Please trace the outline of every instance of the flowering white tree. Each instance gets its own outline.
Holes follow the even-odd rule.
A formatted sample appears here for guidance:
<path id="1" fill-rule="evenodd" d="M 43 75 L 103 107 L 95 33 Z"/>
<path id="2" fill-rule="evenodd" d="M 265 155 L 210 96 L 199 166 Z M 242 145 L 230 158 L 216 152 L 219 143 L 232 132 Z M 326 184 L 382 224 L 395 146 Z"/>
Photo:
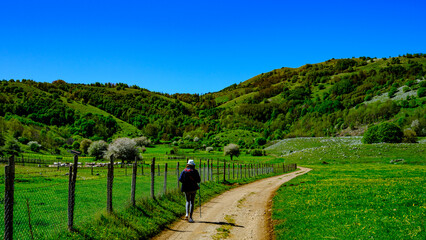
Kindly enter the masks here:
<path id="1" fill-rule="evenodd" d="M 91 144 L 87 151 L 89 155 L 94 157 L 97 159 L 102 159 L 106 152 L 108 148 L 108 144 L 105 141 L 101 140 L 100 141 L 96 141 Z"/>
<path id="2" fill-rule="evenodd" d="M 239 146 L 236 144 L 231 143 L 229 144 L 228 145 L 224 147 L 224 154 L 225 156 L 229 155 L 231 159 L 232 162 L 233 156 L 234 156 L 238 157 L 240 154 Z"/>
<path id="3" fill-rule="evenodd" d="M 137 146 L 141 147 L 145 146 L 146 147 L 150 145 L 151 145 L 151 140 L 144 136 L 136 138 L 132 139 L 135 141 L 136 145 Z"/>
<path id="4" fill-rule="evenodd" d="M 132 161 L 136 159 L 134 158 L 139 158 L 139 152 L 136 146 L 136 142 L 132 139 L 126 138 L 118 138 L 113 141 L 108 147 L 108 149 L 105 155 L 105 158 L 109 159 L 111 155 L 115 157 L 114 158 L 123 160 L 124 161 Z"/>

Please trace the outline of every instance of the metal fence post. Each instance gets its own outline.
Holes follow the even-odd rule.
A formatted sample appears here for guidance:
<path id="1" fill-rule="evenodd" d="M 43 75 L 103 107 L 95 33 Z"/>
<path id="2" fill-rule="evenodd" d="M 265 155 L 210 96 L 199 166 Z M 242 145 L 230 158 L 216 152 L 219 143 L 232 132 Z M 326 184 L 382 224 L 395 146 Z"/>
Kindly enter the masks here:
<path id="1" fill-rule="evenodd" d="M 5 168 L 5 196 L 4 200 L 5 204 L 4 221 L 5 226 L 4 239 L 7 240 L 12 240 L 13 238 L 13 218 L 14 196 L 14 187 L 15 169 L 15 165 L 14 156 L 12 155 L 9 159 L 8 164 Z"/>

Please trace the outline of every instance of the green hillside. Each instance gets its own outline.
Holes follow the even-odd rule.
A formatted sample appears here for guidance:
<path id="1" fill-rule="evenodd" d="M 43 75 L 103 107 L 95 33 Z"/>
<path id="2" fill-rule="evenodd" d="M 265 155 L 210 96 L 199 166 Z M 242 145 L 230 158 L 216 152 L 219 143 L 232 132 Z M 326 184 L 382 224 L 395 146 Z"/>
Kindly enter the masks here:
<path id="1" fill-rule="evenodd" d="M 348 59 L 332 59 L 318 64 L 307 64 L 298 68 L 283 68 L 260 74 L 238 84 L 234 84 L 218 92 L 203 95 L 193 94 L 163 94 L 123 83 L 71 84 L 59 79 L 51 83 L 39 82 L 27 79 L 15 80 L 1 80 L 0 85 L 0 146 L 14 139 L 19 140 L 20 144 L 30 141 L 44 142 L 42 151 L 57 152 L 72 147 L 73 142 L 85 139 L 110 141 L 115 138 L 122 136 L 134 137 L 144 135 L 156 142 L 163 141 L 175 141 L 187 147 L 200 148 L 206 146 L 222 147 L 227 141 L 221 141 L 228 134 L 239 136 L 240 131 L 247 131 L 271 141 L 291 137 L 319 137 L 349 135 L 361 135 L 368 125 L 385 121 L 393 121 L 404 129 L 409 128 L 414 130 L 418 136 L 426 136 L 425 104 L 426 96 L 426 54 L 407 54 L 403 56 L 382 59 L 363 57 Z M 254 145 L 244 144 L 246 148 L 259 147 Z M 194 137 L 200 138 L 198 142 L 191 142 Z"/>

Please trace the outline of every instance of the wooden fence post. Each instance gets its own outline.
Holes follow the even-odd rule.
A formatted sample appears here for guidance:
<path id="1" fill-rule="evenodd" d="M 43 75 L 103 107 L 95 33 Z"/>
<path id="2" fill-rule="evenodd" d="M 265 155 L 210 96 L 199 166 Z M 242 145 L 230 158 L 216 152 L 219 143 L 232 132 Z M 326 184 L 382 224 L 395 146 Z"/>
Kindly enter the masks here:
<path id="1" fill-rule="evenodd" d="M 246 179 L 247 177 L 247 164 L 244 164 L 244 173 Z"/>
<path id="2" fill-rule="evenodd" d="M 224 173 L 223 171 L 223 182 L 227 181 L 226 180 L 226 175 L 225 177 L 226 173 L 226 162 L 224 159 L 223 169 Z"/>
<path id="3" fill-rule="evenodd" d="M 201 181 L 204 174 L 205 174 L 202 168 L 202 161 L 200 158 L 199 165 L 199 169 L 200 181 Z"/>
<path id="4" fill-rule="evenodd" d="M 210 170 L 211 172 L 210 165 L 210 161 L 211 160 L 207 159 L 207 181 L 208 181 L 212 180 L 210 178 Z"/>
<path id="5" fill-rule="evenodd" d="M 210 174 L 211 176 L 210 177 L 211 181 L 214 181 L 213 174 L 213 161 L 209 164 L 211 165 L 210 168 Z"/>
<path id="6" fill-rule="evenodd" d="M 13 218 L 14 196 L 14 188 L 15 170 L 15 166 L 14 155 L 12 155 L 9 159 L 8 164 L 5 168 L 5 194 L 4 201 L 5 205 L 4 220 L 5 227 L 4 238 L 6 240 L 12 240 L 13 238 Z"/>
<path id="7" fill-rule="evenodd" d="M 159 163 L 158 166 L 158 176 L 161 176 L 160 165 Z"/>
<path id="8" fill-rule="evenodd" d="M 110 159 L 110 164 L 109 162 L 108 167 L 107 186 L 107 211 L 108 213 L 112 213 L 113 212 L 112 195 L 113 186 L 114 170 L 114 158 L 111 154 Z"/>
<path id="9" fill-rule="evenodd" d="M 219 158 L 217 161 L 217 179 L 219 183 L 220 174 L 219 173 Z"/>
<path id="10" fill-rule="evenodd" d="M 131 191 L 131 202 L 132 206 L 135 206 L 136 191 L 137 167 L 137 158 L 135 158 L 135 162 L 133 164 L 132 174 Z"/>
<path id="11" fill-rule="evenodd" d="M 231 169 L 230 166 L 230 162 L 228 165 L 228 180 L 230 180 L 230 173 Z"/>
<path id="12" fill-rule="evenodd" d="M 155 198 L 154 192 L 154 188 L 155 174 L 155 158 L 152 159 L 151 168 L 151 198 Z"/>
<path id="13" fill-rule="evenodd" d="M 74 155 L 74 162 L 72 167 L 70 167 L 70 172 L 69 181 L 70 179 L 69 186 L 68 206 L 68 231 L 72 231 L 73 229 L 74 212 L 75 200 L 75 189 L 77 173 L 78 157 L 78 155 Z"/>
<path id="14" fill-rule="evenodd" d="M 144 165 L 145 161 L 142 161 L 141 166 L 141 175 L 144 175 Z"/>
<path id="15" fill-rule="evenodd" d="M 165 163 L 164 179 L 164 184 L 163 193 L 166 194 L 167 192 L 167 177 L 168 165 L 169 164 Z"/>
<path id="16" fill-rule="evenodd" d="M 180 184 L 179 179 L 180 175 L 179 166 L 179 162 L 177 162 L 176 172 L 177 174 L 177 188 L 180 189 Z"/>
<path id="17" fill-rule="evenodd" d="M 232 178 L 235 179 L 235 163 L 233 163 L 232 168 Z"/>
<path id="18" fill-rule="evenodd" d="M 204 171 L 202 172 L 204 172 L 203 177 L 203 183 L 206 182 L 206 174 L 207 176 L 206 172 L 207 174 L 206 168 L 206 164 L 204 161 L 203 166 Z"/>

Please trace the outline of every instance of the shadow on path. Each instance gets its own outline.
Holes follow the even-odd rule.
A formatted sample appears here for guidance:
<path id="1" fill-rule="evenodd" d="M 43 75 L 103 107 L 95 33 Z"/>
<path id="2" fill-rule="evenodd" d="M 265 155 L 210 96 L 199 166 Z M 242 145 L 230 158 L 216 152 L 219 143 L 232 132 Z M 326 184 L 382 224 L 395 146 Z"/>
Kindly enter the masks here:
<path id="1" fill-rule="evenodd" d="M 233 224 L 235 223 L 221 222 L 217 222 L 201 221 L 196 221 L 196 223 L 214 224 L 215 225 L 228 225 L 233 227 L 237 227 L 244 228 L 244 226 Z"/>

